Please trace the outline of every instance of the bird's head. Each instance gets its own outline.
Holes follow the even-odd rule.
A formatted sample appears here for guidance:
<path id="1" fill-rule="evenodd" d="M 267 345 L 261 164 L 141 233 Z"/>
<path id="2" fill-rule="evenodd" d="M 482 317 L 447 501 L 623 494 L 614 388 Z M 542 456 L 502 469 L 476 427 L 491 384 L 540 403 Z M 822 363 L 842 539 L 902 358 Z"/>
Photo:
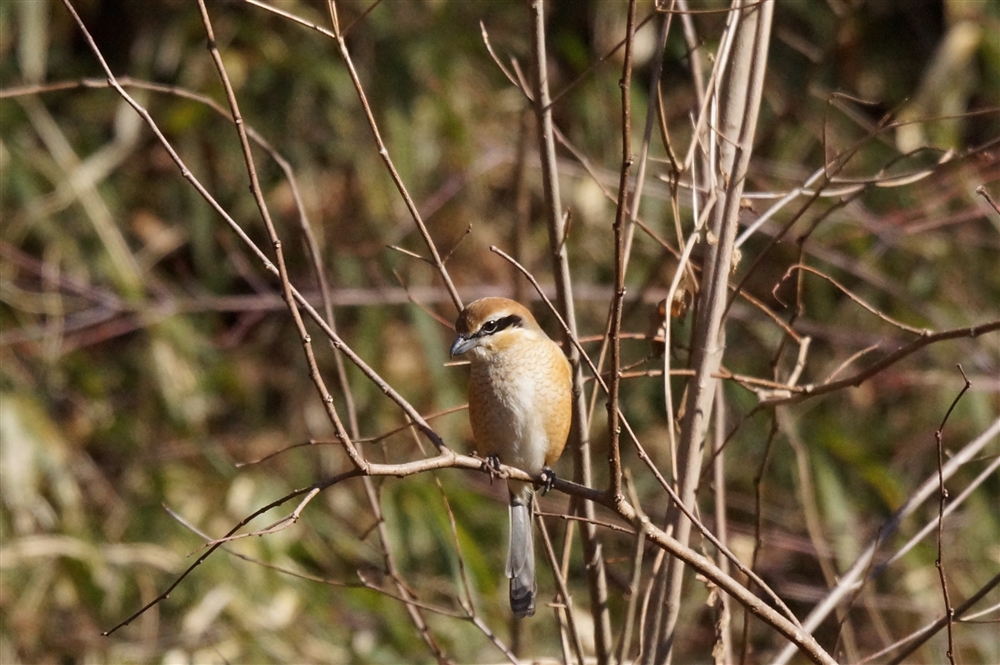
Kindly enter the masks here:
<path id="1" fill-rule="evenodd" d="M 492 354 L 501 352 L 522 340 L 535 338 L 539 336 L 545 337 L 529 310 L 520 304 L 510 299 L 497 297 L 487 297 L 473 302 L 464 308 L 456 322 L 457 337 L 451 348 L 452 358 L 470 352 L 474 357 L 485 358 Z"/>

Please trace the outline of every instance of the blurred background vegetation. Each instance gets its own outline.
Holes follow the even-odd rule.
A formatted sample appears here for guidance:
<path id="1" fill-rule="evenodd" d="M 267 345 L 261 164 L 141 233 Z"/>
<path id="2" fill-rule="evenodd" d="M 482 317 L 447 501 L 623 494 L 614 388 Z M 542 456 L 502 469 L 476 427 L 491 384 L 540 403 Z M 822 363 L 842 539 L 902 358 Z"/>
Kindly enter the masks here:
<path id="1" fill-rule="evenodd" d="M 164 601 L 110 638 L 99 635 L 164 590 L 204 541 L 163 509 L 164 505 L 210 537 L 220 537 L 244 516 L 288 492 L 348 468 L 334 444 L 294 449 L 256 465 L 238 466 L 294 444 L 333 439 L 278 286 L 187 182 L 136 114 L 111 89 L 61 2 L 9 0 L 0 4 L 0 238 L 0 661 L 4 663 L 423 662 L 434 660 L 400 602 L 360 584 L 388 585 L 373 513 L 357 480 L 323 491 L 291 529 L 234 543 L 211 557 Z M 989 0 L 779 2 L 749 192 L 789 191 L 837 154 L 862 144 L 842 175 L 861 178 L 913 171 L 953 149 L 955 158 L 916 184 L 868 189 L 845 205 L 821 198 L 750 278 L 748 290 L 787 317 L 771 292 L 802 243 L 809 260 L 886 314 L 916 327 L 946 330 L 1000 318 L 1000 218 L 975 188 L 1000 201 L 1000 7 Z M 455 312 L 433 268 L 387 246 L 426 251 L 376 150 L 335 41 L 293 22 L 239 2 L 209 2 L 217 42 L 246 120 L 291 165 L 333 289 L 338 328 L 346 342 L 424 415 L 464 404 L 464 370 L 444 366 L 452 332 L 427 312 L 453 321 Z M 530 293 L 490 245 L 513 248 L 546 287 L 552 284 L 532 122 L 525 123 L 525 100 L 491 61 L 481 37 L 481 21 L 501 59 L 514 56 L 527 72 L 530 20 L 524 2 L 413 1 L 338 3 L 352 55 L 391 156 L 443 253 L 463 298 Z M 857 387 L 791 407 L 764 469 L 760 574 L 803 616 L 827 588 L 818 560 L 846 569 L 887 518 L 937 467 L 934 431 L 962 384 L 958 362 L 973 382 L 948 422 L 944 445 L 961 447 L 1000 415 L 1000 339 L 994 334 L 932 345 Z M 557 97 L 555 123 L 597 176 L 561 148 L 564 202 L 572 211 L 569 247 L 582 334 L 601 336 L 611 293 L 613 205 L 597 183 L 615 190 L 620 156 L 620 53 L 592 69 L 624 36 L 626 3 L 561 0 L 549 7 L 550 84 Z M 260 246 L 268 248 L 232 124 L 187 91 L 225 102 L 195 3 L 80 0 L 74 3 L 116 75 L 173 86 L 171 93 L 131 88 L 199 179 Z M 450 471 L 376 483 L 398 572 L 424 601 L 454 609 L 462 592 L 448 503 L 477 609 L 500 640 L 509 640 L 503 561 L 506 516 L 499 489 L 477 474 Z M 940 615 L 943 607 L 931 537 L 870 585 L 849 616 L 859 654 L 870 654 Z M 796 330 L 814 337 L 804 382 L 821 380 L 853 354 L 876 343 L 890 350 L 911 338 L 863 310 L 823 279 L 806 275 Z M 994 475 L 944 524 L 946 567 L 953 601 L 962 601 L 995 573 L 1000 562 L 1000 479 Z M 764 413 L 743 422 L 726 450 L 731 548 L 748 559 L 756 520 L 755 484 L 772 420 Z M 256 152 L 263 191 L 284 242 L 293 284 L 318 299 L 291 186 L 274 159 Z M 640 335 L 671 278 L 673 261 L 655 238 L 637 233 L 624 328 Z M 736 304 L 724 366 L 736 373 L 768 378 L 780 330 L 750 306 Z M 686 46 L 675 28 L 664 55 L 663 96 L 671 141 L 686 148 L 694 102 Z M 667 468 L 662 380 L 649 376 L 624 382 L 625 412 L 661 468 Z M 428 612 L 431 633 L 447 655 L 459 662 L 496 662 L 503 656 L 471 623 Z M 361 437 L 376 437 L 407 423 L 381 390 L 347 367 Z M 641 219 L 662 238 L 673 238 L 665 147 L 655 132 Z M 1000 662 L 996 609 L 979 623 L 955 628 L 961 662 Z M 696 583 L 679 650 L 689 661 L 710 659 L 712 624 L 699 605 L 707 591 Z M 640 142 L 656 35 L 650 22 L 637 33 L 633 128 Z M 788 430 L 804 448 L 828 549 L 809 536 L 800 496 L 803 480 Z M 554 657 L 560 653 L 554 620 L 542 610 L 520 635 L 525 655 Z M 615 616 L 631 565 L 629 542 L 604 531 Z M 404 430 L 366 448 L 379 460 L 419 457 L 415 436 Z M 461 410 L 432 421 L 449 445 L 467 451 L 467 418 Z M 726 385 L 728 427 L 735 427 L 757 402 L 751 391 Z M 287 0 L 280 9 L 328 27 L 327 9 L 320 0 Z M 724 16 L 695 15 L 704 53 L 714 52 Z M 789 215 L 784 213 L 743 246 L 744 269 Z M 932 500 L 886 545 L 900 544 L 937 513 Z M 996 441 L 954 480 L 955 494 L 1000 450 Z M 753 663 L 782 642 L 755 625 Z M 888 113 L 899 120 L 947 116 L 865 136 Z M 942 633 L 912 662 L 944 662 Z M 627 364 L 650 357 L 648 341 L 625 341 Z M 334 355 L 313 329 L 322 370 L 333 378 Z M 833 650 L 840 630 L 832 618 L 817 635 Z M 598 456 L 608 434 L 599 417 L 591 431 Z M 566 497 L 549 495 L 542 509 L 564 512 Z M 656 483 L 637 471 L 640 497 Z M 582 560 L 572 563 L 583 604 Z M 552 590 L 547 570 L 540 579 L 543 600 Z M 535 306 L 544 326 L 555 334 L 552 318 Z M 338 583 L 289 576 L 278 567 Z M 996 590 L 980 606 L 1000 603 Z M 769 205 L 757 200 L 747 218 Z"/>

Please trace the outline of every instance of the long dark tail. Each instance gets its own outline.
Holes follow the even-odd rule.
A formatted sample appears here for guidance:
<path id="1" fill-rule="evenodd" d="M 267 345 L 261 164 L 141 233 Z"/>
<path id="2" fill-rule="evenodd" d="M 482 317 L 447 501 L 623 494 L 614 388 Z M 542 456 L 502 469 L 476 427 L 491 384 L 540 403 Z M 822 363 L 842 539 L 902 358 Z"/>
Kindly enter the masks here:
<path id="1" fill-rule="evenodd" d="M 510 606 L 515 616 L 520 618 L 533 615 L 535 611 L 536 584 L 535 575 L 535 562 L 533 542 L 533 510 L 534 496 L 529 487 L 525 492 L 511 492 L 509 508 L 510 522 L 510 534 L 506 574 L 509 579 Z"/>

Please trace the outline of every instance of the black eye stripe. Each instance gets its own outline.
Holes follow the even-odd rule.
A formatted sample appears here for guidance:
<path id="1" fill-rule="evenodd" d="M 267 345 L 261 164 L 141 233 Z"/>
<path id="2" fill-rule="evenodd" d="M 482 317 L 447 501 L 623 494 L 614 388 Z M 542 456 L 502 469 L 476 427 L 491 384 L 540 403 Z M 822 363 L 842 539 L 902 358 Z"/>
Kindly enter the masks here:
<path id="1" fill-rule="evenodd" d="M 509 315 L 498 319 L 490 320 L 484 323 L 478 332 L 476 336 L 485 336 L 494 334 L 508 328 L 519 327 L 522 323 L 522 318 L 517 315 Z"/>

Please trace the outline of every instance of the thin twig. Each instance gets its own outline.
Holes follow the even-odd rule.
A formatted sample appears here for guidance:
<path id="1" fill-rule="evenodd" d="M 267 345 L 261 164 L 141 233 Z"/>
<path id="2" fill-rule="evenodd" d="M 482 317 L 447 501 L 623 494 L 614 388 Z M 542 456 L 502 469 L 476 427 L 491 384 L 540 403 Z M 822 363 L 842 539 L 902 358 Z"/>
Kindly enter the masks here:
<path id="1" fill-rule="evenodd" d="M 236 525 L 223 537 L 210 546 L 160 594 L 128 617 L 111 628 L 100 633 L 104 636 L 109 636 L 121 628 L 128 625 L 134 620 L 159 603 L 167 599 L 172 591 L 213 553 L 226 542 L 225 538 L 231 536 L 248 523 L 258 516 L 298 496 L 309 493 L 315 489 L 323 489 L 334 485 L 344 480 L 360 475 L 360 471 L 355 468 L 334 477 L 292 492 L 256 510 L 242 520 Z"/>
<path id="2" fill-rule="evenodd" d="M 608 393 L 608 428 L 610 437 L 608 462 L 610 483 L 608 491 L 613 501 L 622 497 L 621 480 L 622 476 L 620 444 L 619 407 L 621 376 L 621 357 L 620 338 L 623 302 L 625 294 L 626 244 L 626 234 L 625 223 L 629 205 L 628 181 L 633 159 L 631 143 L 631 105 L 632 49 L 635 30 L 636 0 L 630 0 L 628 7 L 623 74 L 620 82 L 622 111 L 621 129 L 622 141 L 622 155 L 616 212 L 613 224 L 614 242 L 614 295 L 612 300 L 607 344 L 610 348 L 611 373 Z"/>
<path id="3" fill-rule="evenodd" d="M 928 345 L 945 340 L 965 338 L 974 338 L 1000 330 L 1000 319 L 973 326 L 926 334 L 898 348 L 864 370 L 844 379 L 816 384 L 810 384 L 790 388 L 792 394 L 787 396 L 777 396 L 765 402 L 769 405 L 777 405 L 795 403 L 840 390 L 847 387 L 856 387 L 887 368 Z"/>
<path id="4" fill-rule="evenodd" d="M 802 623 L 802 631 L 810 635 L 840 603 L 849 594 L 864 584 L 869 578 L 868 573 L 880 544 L 890 537 L 899 527 L 904 519 L 916 511 L 922 503 L 939 490 L 940 480 L 938 470 L 921 484 L 879 530 L 879 537 L 870 543 L 847 570 L 839 576 L 837 585 L 817 604 Z M 997 418 L 978 436 L 949 458 L 940 471 L 940 475 L 947 479 L 973 458 L 1000 433 L 1000 418 Z M 797 647 L 788 644 L 773 661 L 777 665 L 786 665 L 795 654 Z M 880 569 L 876 569 L 870 573 L 874 574 Z"/>
<path id="5" fill-rule="evenodd" d="M 953 629 L 954 618 L 954 611 L 951 601 L 944 564 L 943 544 L 944 540 L 944 518 L 948 496 L 943 474 L 944 459 L 943 430 L 951 414 L 967 390 L 972 386 L 960 363 L 957 367 L 964 380 L 964 385 L 949 407 L 941 423 L 935 432 L 935 436 L 937 455 L 939 490 L 937 536 L 937 556 L 934 564 L 938 570 L 947 620 L 947 629 L 948 647 L 946 653 L 951 665 L 955 665 L 955 649 Z"/>
<path id="6" fill-rule="evenodd" d="M 562 90 L 552 97 L 545 109 L 546 110 L 559 101 L 579 84 L 590 76 L 600 66 L 625 46 L 627 49 L 628 36 L 620 41 L 606 53 L 598 59 L 583 71 L 573 80 L 564 86 Z M 658 12 L 652 12 L 634 25 L 633 34 L 642 28 L 656 16 Z"/>
<path id="7" fill-rule="evenodd" d="M 1000 456 L 994 456 L 993 461 L 989 464 L 967 485 L 963 491 L 953 498 L 949 496 L 950 500 L 943 514 L 936 516 L 913 535 L 889 557 L 885 561 L 874 567 L 866 574 L 866 578 L 873 579 L 882 573 L 890 566 L 907 554 L 929 534 L 936 529 L 942 518 L 947 517 L 963 504 L 966 499 L 991 479 L 993 474 L 1000 468 Z"/>
<path id="8" fill-rule="evenodd" d="M 435 477 L 435 484 L 439 492 L 447 514 L 458 565 L 463 594 L 460 603 L 468 615 L 469 620 L 481 630 L 486 636 L 508 659 L 512 664 L 517 665 L 517 658 L 511 651 L 478 617 L 475 610 L 475 602 L 473 598 L 471 585 L 468 577 L 455 517 L 445 491 L 439 479 Z"/>
<path id="9" fill-rule="evenodd" d="M 626 468 L 624 475 L 625 485 L 630 500 L 635 507 L 639 523 L 636 528 L 637 536 L 634 541 L 632 564 L 632 574 L 629 584 L 627 597 L 628 601 L 625 614 L 625 618 L 619 638 L 617 652 L 617 662 L 621 665 L 627 663 L 627 655 L 631 649 L 632 637 L 637 606 L 641 593 L 643 571 L 642 566 L 644 554 L 647 545 L 643 527 L 643 522 L 648 522 L 648 518 L 643 511 L 630 474 Z"/>
<path id="10" fill-rule="evenodd" d="M 830 282 L 853 301 L 869 312 L 886 322 L 908 332 L 920 335 L 928 334 L 928 330 L 916 328 L 895 320 L 874 308 L 829 275 L 809 266 L 801 264 L 794 264 L 787 269 L 772 291 L 772 295 L 777 299 L 776 291 L 794 272 L 799 271 L 812 273 Z"/>
<path id="11" fill-rule="evenodd" d="M 488 52 L 493 61 L 513 86 L 521 92 L 529 102 L 533 102 L 532 96 L 529 88 L 523 85 L 520 79 L 514 76 L 505 66 L 495 52 L 491 43 L 484 23 L 480 20 L 480 26 L 481 36 Z"/>
<path id="12" fill-rule="evenodd" d="M 421 215 L 395 167 L 368 102 L 367 97 L 347 46 L 344 34 L 340 26 L 337 10 L 337 3 L 333 0 L 328 0 L 329 12 L 333 26 L 333 32 L 338 48 L 354 87 L 380 156 L 388 171 L 410 215 L 418 229 L 431 256 L 431 261 L 437 270 L 457 310 L 463 309 L 462 301 L 438 251 L 437 247 L 424 222 Z"/>
<path id="13" fill-rule="evenodd" d="M 950 612 L 943 615 L 931 624 L 920 629 L 905 638 L 881 651 L 871 655 L 858 663 L 867 663 L 908 642 L 907 647 L 888 661 L 885 665 L 901 665 L 911 654 L 950 622 L 958 619 L 990 592 L 1000 585 L 1000 572 L 985 584 L 965 602 L 955 608 Z"/>
<path id="14" fill-rule="evenodd" d="M 537 522 L 547 560 L 549 561 L 558 592 L 562 600 L 565 619 L 565 625 L 568 631 L 574 652 L 580 665 L 585 665 L 584 651 L 573 611 L 573 602 L 565 578 L 562 573 L 553 546 L 543 519 L 537 514 Z M 556 612 L 558 617 L 559 611 L 557 607 Z"/>
<path id="15" fill-rule="evenodd" d="M 984 185 L 980 185 L 975 191 L 984 198 L 989 205 L 1000 215 L 1000 206 L 995 202 L 986 189 Z"/>

